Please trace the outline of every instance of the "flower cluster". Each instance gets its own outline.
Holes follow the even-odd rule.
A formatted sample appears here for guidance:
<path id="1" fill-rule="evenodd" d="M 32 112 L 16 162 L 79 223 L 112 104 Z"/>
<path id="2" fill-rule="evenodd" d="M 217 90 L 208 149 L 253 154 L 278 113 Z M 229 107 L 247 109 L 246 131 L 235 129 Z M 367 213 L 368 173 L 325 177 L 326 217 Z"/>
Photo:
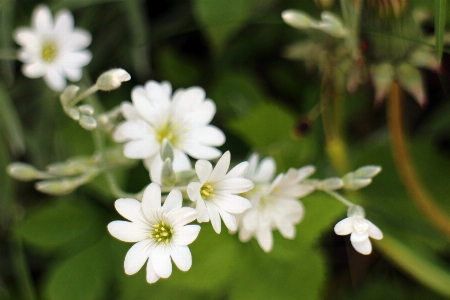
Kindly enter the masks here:
<path id="1" fill-rule="evenodd" d="M 290 168 L 287 172 L 276 175 L 276 165 L 273 158 L 267 157 L 259 161 L 258 153 L 252 154 L 248 160 L 237 164 L 230 169 L 231 155 L 228 150 L 224 154 L 216 148 L 225 144 L 225 135 L 221 130 L 210 124 L 216 112 L 216 106 L 200 86 L 173 91 L 170 82 L 149 81 L 144 85 L 135 87 L 131 93 L 131 102 L 127 101 L 110 111 L 97 116 L 93 106 L 89 104 L 77 105 L 80 101 L 96 91 L 111 91 L 132 77 L 124 70 L 119 68 L 110 70 L 100 75 L 93 86 L 81 93 L 79 86 L 69 85 L 66 89 L 66 78 L 76 82 L 82 78 L 82 67 L 90 62 L 91 54 L 86 48 L 91 42 L 90 33 L 74 27 L 73 17 L 68 10 L 57 12 L 54 22 L 49 7 L 40 4 L 33 12 L 31 28 L 18 28 L 13 37 L 22 48 L 19 52 L 19 58 L 23 63 L 22 70 L 25 75 L 32 78 L 42 77 L 50 88 L 61 93 L 60 100 L 65 113 L 87 130 L 102 130 L 111 134 L 115 142 L 125 144 L 120 149 L 120 155 L 99 149 L 100 154 L 49 165 L 45 172 L 23 163 L 10 164 L 7 172 L 21 180 L 44 180 L 37 183 L 36 188 L 43 192 L 56 195 L 68 193 L 105 171 L 105 166 L 117 164 L 124 167 L 130 159 L 142 160 L 148 170 L 152 182 L 133 197 L 118 197 L 114 207 L 127 221 L 112 221 L 107 227 L 110 234 L 121 241 L 135 243 L 127 252 L 124 263 L 125 274 L 136 274 L 147 261 L 146 278 L 151 284 L 172 274 L 172 260 L 181 271 L 188 271 L 192 265 L 192 256 L 188 247 L 199 235 L 200 225 L 188 224 L 195 221 L 199 223 L 210 222 L 217 235 L 221 232 L 222 221 L 230 232 L 239 231 L 239 240 L 246 243 L 254 236 L 265 253 L 273 249 L 273 231 L 278 230 L 284 238 L 294 239 L 296 226 L 303 218 L 305 209 L 300 199 L 317 190 L 325 192 L 348 206 L 348 217 L 336 224 L 334 229 L 337 235 L 351 234 L 350 239 L 354 248 L 362 254 L 371 254 L 372 248 L 369 238 L 380 239 L 384 236 L 376 226 L 366 219 L 363 208 L 352 203 L 336 192 L 340 188 L 355 190 L 367 186 L 382 168 L 375 166 L 363 167 L 340 178 L 308 179 L 315 171 L 315 167 Z M 338 17 L 330 13 L 323 13 L 320 22 L 303 13 L 287 10 L 283 15 L 284 20 L 296 28 L 320 30 L 336 38 L 348 38 L 349 32 Z M 210 160 L 219 159 L 214 167 Z M 197 160 L 193 165 L 191 158 Z"/>

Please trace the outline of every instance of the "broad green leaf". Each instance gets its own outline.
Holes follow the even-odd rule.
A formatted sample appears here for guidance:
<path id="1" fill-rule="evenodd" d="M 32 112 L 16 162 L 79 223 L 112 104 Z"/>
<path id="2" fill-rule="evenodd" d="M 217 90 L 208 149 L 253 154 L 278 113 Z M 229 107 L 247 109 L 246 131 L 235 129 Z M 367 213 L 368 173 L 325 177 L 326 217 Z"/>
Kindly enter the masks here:
<path id="1" fill-rule="evenodd" d="M 15 109 L 11 99 L 7 91 L 5 86 L 0 82 L 0 127 L 5 134 L 8 141 L 9 141 L 10 147 L 14 152 L 19 155 L 24 153 L 25 149 L 25 145 L 22 126 L 18 115 Z"/>
<path id="2" fill-rule="evenodd" d="M 91 300 L 104 299 L 107 285 L 110 274 L 108 244 L 108 240 L 104 238 L 93 246 L 69 258 L 64 260 L 56 265 L 50 270 L 46 283 L 44 292 L 48 300 Z"/>
<path id="3" fill-rule="evenodd" d="M 194 12 L 198 22 L 212 43 L 216 50 L 220 51 L 229 40 L 243 25 L 245 21 L 250 15 L 250 8 L 251 0 L 243 0 L 230 2 L 226 0 L 194 0 Z"/>
<path id="4" fill-rule="evenodd" d="M 60 199 L 40 206 L 26 215 L 25 219 L 18 229 L 18 232 L 26 243 L 43 251 L 67 250 L 72 245 L 80 240 L 89 238 L 94 234 L 93 229 L 98 227 L 97 216 L 93 208 L 85 203 L 80 199 L 60 198 Z"/>
<path id="5" fill-rule="evenodd" d="M 295 124 L 295 119 L 294 115 L 276 104 L 264 103 L 256 107 L 252 110 L 244 117 L 230 122 L 228 127 L 250 145 L 255 151 L 260 152 L 261 156 L 268 155 L 272 156 L 277 161 L 277 170 L 283 171 L 291 167 L 300 167 L 305 164 L 310 163 L 315 154 L 316 146 L 316 142 L 313 135 L 297 140 L 292 137 Z"/>
<path id="6" fill-rule="evenodd" d="M 443 52 L 444 44 L 444 40 L 446 16 L 447 11 L 446 10 L 447 0 L 435 0 L 435 29 L 436 47 L 437 57 L 439 62 L 441 62 Z"/>

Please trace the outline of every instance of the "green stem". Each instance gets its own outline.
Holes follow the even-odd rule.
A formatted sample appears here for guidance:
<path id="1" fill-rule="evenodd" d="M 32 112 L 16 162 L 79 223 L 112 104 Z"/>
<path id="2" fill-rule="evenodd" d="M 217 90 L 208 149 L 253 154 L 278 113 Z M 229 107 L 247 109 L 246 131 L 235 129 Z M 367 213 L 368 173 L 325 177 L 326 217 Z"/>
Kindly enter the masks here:
<path id="1" fill-rule="evenodd" d="M 171 187 L 163 186 L 161 188 L 161 192 L 164 193 L 168 193 L 174 189 L 177 189 L 181 191 L 182 192 L 186 192 L 187 190 L 187 186 L 175 186 Z"/>
<path id="2" fill-rule="evenodd" d="M 80 94 L 75 98 L 68 103 L 67 105 L 70 106 L 76 105 L 78 102 L 96 92 L 99 90 L 96 84 L 92 86 L 91 87 Z"/>
<path id="3" fill-rule="evenodd" d="M 350 201 L 338 193 L 334 191 L 328 190 L 324 190 L 322 191 L 328 194 L 344 204 L 345 205 L 349 207 L 351 207 L 355 205 L 355 204 Z"/>

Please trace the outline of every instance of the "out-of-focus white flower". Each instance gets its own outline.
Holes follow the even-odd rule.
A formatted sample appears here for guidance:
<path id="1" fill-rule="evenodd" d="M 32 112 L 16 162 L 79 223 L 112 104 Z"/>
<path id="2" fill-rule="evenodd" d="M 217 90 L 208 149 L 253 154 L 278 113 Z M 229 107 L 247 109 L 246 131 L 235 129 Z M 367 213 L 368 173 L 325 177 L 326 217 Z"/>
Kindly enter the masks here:
<path id="1" fill-rule="evenodd" d="M 196 203 L 196 209 L 198 213 L 198 222 L 206 222 L 211 221 L 213 227 L 217 234 L 221 232 L 221 218 L 226 226 L 229 230 L 236 230 L 237 226 L 235 214 L 239 214 L 251 207 L 250 201 L 236 194 L 244 193 L 252 189 L 254 185 L 252 181 L 243 177 L 247 170 L 248 166 L 248 162 L 243 162 L 239 164 L 227 173 L 230 163 L 230 154 L 228 150 L 221 157 L 214 168 L 210 162 L 205 160 L 198 160 L 195 166 L 195 169 L 200 182 L 191 182 L 187 188 L 187 192 L 190 199 Z"/>
<path id="2" fill-rule="evenodd" d="M 212 100 L 206 99 L 204 90 L 199 87 L 178 90 L 172 95 L 172 86 L 167 82 L 160 83 L 153 81 L 148 81 L 145 86 L 138 86 L 133 89 L 131 97 L 132 103 L 124 102 L 121 108 L 126 121 L 118 125 L 114 133 L 114 139 L 118 142 L 125 142 L 124 155 L 129 158 L 143 159 L 148 168 L 157 170 L 162 168 L 162 161 L 159 153 L 161 145 L 165 138 L 172 144 L 174 154 L 173 167 L 175 172 L 191 169 L 191 164 L 187 155 L 197 159 L 213 159 L 219 157 L 221 152 L 214 147 L 222 145 L 225 141 L 225 137 L 222 131 L 209 124 L 216 112 L 216 107 Z M 152 168 L 152 164 L 159 164 L 160 167 Z"/>
<path id="3" fill-rule="evenodd" d="M 351 234 L 350 239 L 353 246 L 355 250 L 362 254 L 366 255 L 370 254 L 372 250 L 372 246 L 369 237 L 379 240 L 383 238 L 383 235 L 380 229 L 364 217 L 364 211 L 362 207 L 356 205 L 348 208 L 348 217 L 342 220 L 335 225 L 334 230 L 336 234 L 341 235 L 346 235 Z"/>
<path id="4" fill-rule="evenodd" d="M 300 169 L 291 169 L 285 174 L 279 174 L 271 183 L 275 170 L 275 163 L 272 158 L 264 158 L 258 166 L 258 156 L 255 154 L 250 157 L 250 166 L 246 176 L 255 181 L 255 188 L 244 195 L 251 200 L 252 207 L 240 216 L 239 231 L 239 239 L 243 242 L 249 241 L 251 237 L 255 237 L 262 249 L 266 252 L 272 251 L 273 243 L 273 236 L 272 231 L 277 228 L 284 238 L 294 239 L 295 233 L 295 224 L 300 222 L 304 214 L 304 208 L 298 198 L 303 197 L 315 190 L 313 185 L 301 183 L 302 181 L 312 174 L 316 169 L 312 166 L 306 166 Z"/>
<path id="5" fill-rule="evenodd" d="M 80 80 L 82 76 L 82 72 L 81 68 L 87 65 L 91 60 L 92 56 L 91 52 L 84 49 L 91 44 L 91 37 L 90 33 L 82 29 L 74 28 L 74 22 L 72 14 L 67 10 L 62 10 L 57 13 L 54 22 L 50 9 L 44 5 L 40 5 L 35 8 L 32 17 L 32 27 L 22 27 L 17 29 L 14 33 L 14 39 L 22 48 L 19 52 L 19 59 L 23 62 L 22 71 L 24 75 L 30 78 L 37 78 L 44 77 L 45 82 L 52 90 L 61 91 L 66 87 L 66 77 L 72 81 L 76 81 Z"/>
<path id="6" fill-rule="evenodd" d="M 147 281 L 152 284 L 160 278 L 167 278 L 171 275 L 172 269 L 171 258 L 180 270 L 185 271 L 189 270 L 192 264 L 192 257 L 188 245 L 194 241 L 198 235 L 201 226 L 195 225 L 185 225 L 196 219 L 198 213 L 192 208 L 182 207 L 182 196 L 180 191 L 175 189 L 170 192 L 161 208 L 161 191 L 159 185 L 152 183 L 144 191 L 142 203 L 137 200 L 128 198 L 124 199 L 118 199 L 115 203 L 116 210 L 124 217 L 130 221 L 114 221 L 108 224 L 108 229 L 111 235 L 122 241 L 135 243 L 126 254 L 124 265 L 125 273 L 129 275 L 137 273 L 148 259 L 147 268 Z"/>

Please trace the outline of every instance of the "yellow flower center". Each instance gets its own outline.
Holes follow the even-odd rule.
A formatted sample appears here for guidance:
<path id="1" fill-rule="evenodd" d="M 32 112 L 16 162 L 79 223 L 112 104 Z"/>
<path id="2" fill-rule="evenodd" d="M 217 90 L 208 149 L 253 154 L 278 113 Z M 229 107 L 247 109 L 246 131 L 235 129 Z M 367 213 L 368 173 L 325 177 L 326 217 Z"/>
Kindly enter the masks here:
<path id="1" fill-rule="evenodd" d="M 163 126 L 156 130 L 156 137 L 158 142 L 161 143 L 166 138 L 172 144 L 170 145 L 176 146 L 177 143 L 180 142 L 180 138 L 178 133 L 177 131 L 179 130 L 179 126 L 174 124 L 169 121 L 168 123 L 163 124 Z"/>
<path id="2" fill-rule="evenodd" d="M 214 195 L 212 192 L 214 190 L 210 184 L 206 183 L 201 187 L 200 191 L 201 197 L 204 199 L 202 200 L 207 200 L 215 197 L 215 193 Z"/>
<path id="3" fill-rule="evenodd" d="M 57 47 L 54 43 L 50 41 L 46 41 L 43 45 L 41 53 L 42 59 L 46 62 L 52 62 L 55 58 L 57 54 Z"/>
<path id="4" fill-rule="evenodd" d="M 153 231 L 149 236 L 149 238 L 153 238 L 156 242 L 168 244 L 170 241 L 172 237 L 174 232 L 173 228 L 161 221 L 160 223 L 153 225 Z"/>

